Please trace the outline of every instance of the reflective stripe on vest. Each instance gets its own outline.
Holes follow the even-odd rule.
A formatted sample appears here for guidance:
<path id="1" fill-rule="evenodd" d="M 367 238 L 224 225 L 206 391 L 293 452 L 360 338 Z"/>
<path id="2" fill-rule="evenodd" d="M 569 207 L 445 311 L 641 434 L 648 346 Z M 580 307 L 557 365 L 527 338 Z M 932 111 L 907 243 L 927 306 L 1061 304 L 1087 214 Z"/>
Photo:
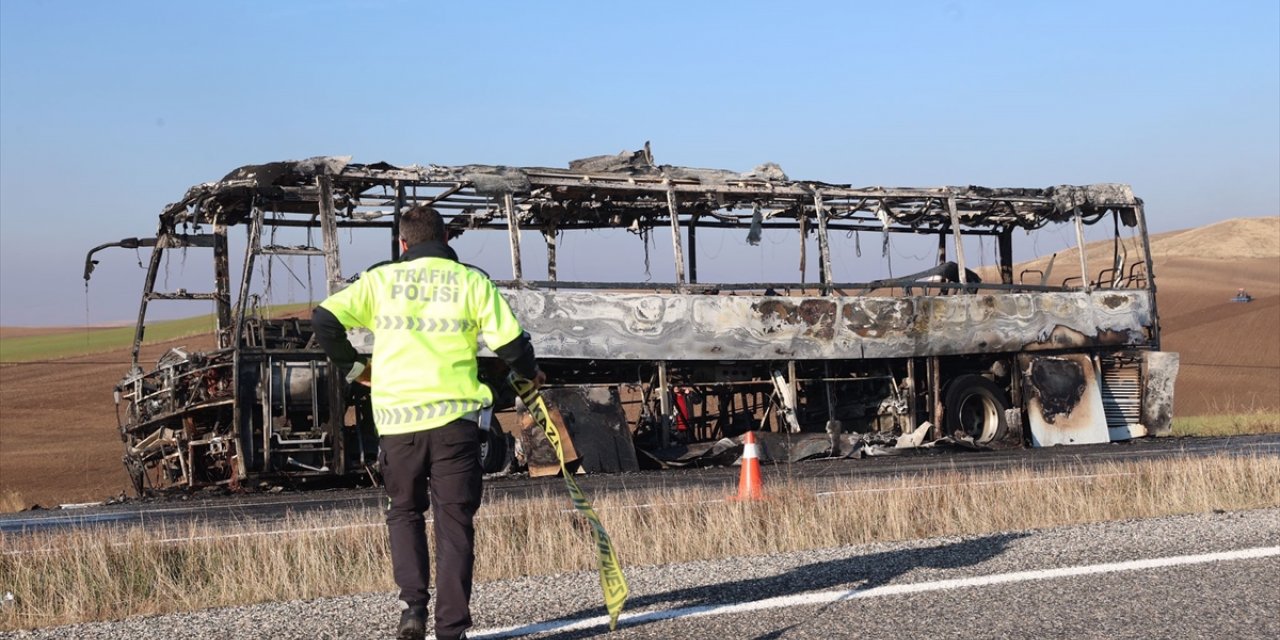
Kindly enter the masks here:
<path id="1" fill-rule="evenodd" d="M 438 417 L 451 417 L 482 409 L 483 403 L 476 401 L 464 401 L 450 400 L 409 407 L 398 407 L 386 409 L 374 409 L 375 421 L 380 427 L 420 422 Z"/>
<path id="2" fill-rule="evenodd" d="M 456 319 L 426 318 L 410 316 L 391 316 L 379 315 L 374 318 L 374 330 L 403 330 L 424 332 L 457 333 L 475 330 L 478 324 L 473 320 L 467 319 Z"/>

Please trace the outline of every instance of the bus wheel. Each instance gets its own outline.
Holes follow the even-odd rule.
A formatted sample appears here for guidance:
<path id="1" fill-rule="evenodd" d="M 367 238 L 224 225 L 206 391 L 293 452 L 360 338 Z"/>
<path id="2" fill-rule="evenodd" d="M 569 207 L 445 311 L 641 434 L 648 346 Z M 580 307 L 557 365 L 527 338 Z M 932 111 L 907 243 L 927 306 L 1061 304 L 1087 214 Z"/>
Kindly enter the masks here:
<path id="1" fill-rule="evenodd" d="M 986 444 L 1003 438 L 1008 430 L 1005 411 L 1008 407 L 1004 391 L 990 380 L 980 375 L 967 374 L 955 378 L 948 386 L 944 398 L 944 425 L 946 434 L 967 436 L 977 443 Z"/>
<path id="2" fill-rule="evenodd" d="M 482 433 L 480 458 L 483 471 L 487 474 L 509 471 L 512 463 L 514 453 L 509 445 L 509 436 L 500 426 L 495 415 L 491 420 L 490 428 Z"/>

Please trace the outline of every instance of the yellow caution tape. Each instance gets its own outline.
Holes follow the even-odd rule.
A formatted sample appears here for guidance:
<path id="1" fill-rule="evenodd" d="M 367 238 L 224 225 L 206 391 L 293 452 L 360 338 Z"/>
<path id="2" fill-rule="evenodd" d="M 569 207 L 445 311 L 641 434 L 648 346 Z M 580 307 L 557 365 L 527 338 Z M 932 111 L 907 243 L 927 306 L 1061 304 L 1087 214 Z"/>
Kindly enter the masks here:
<path id="1" fill-rule="evenodd" d="M 518 377 L 514 372 L 508 376 L 509 381 L 553 446 L 560 464 L 563 476 L 575 508 L 590 522 L 597 553 L 598 567 L 605 604 L 610 618 L 610 631 L 615 629 L 629 591 L 621 566 L 611 540 L 582 490 L 574 480 L 566 465 L 561 441 L 548 409 L 536 387 L 528 380 Z"/>

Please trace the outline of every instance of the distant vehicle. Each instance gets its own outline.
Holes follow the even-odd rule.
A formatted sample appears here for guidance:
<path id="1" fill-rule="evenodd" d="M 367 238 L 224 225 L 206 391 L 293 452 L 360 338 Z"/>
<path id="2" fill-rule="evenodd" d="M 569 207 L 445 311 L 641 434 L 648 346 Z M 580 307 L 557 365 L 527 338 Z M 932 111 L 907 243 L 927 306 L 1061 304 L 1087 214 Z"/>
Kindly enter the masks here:
<path id="1" fill-rule="evenodd" d="M 97 246 L 85 260 L 88 280 L 95 251 L 109 247 L 152 248 L 140 305 L 130 368 L 116 388 L 125 464 L 139 494 L 172 487 L 230 486 L 339 477 L 352 481 L 375 477 L 378 442 L 368 392 L 341 379 L 313 339 L 309 320 L 269 318 L 259 300 L 269 300 L 270 266 L 295 257 L 324 264 L 324 295 L 345 287 L 360 271 L 339 254 L 356 241 L 399 257 L 395 238 L 401 213 L 414 204 L 429 203 L 444 214 L 453 236 L 483 234 L 510 248 L 479 266 L 502 271 L 510 257 L 511 280 L 495 280 L 534 340 L 540 364 L 554 382 L 543 395 L 564 419 L 586 473 L 685 464 L 690 456 L 717 456 L 722 440 L 756 430 L 787 450 L 779 458 L 853 454 L 868 443 L 962 441 L 981 448 L 1096 443 L 1169 433 L 1178 355 L 1162 351 L 1143 202 L 1121 183 L 1022 189 L 977 187 L 881 188 L 789 179 L 775 164 L 748 173 L 657 165 L 648 149 L 575 161 L 568 168 L 362 164 L 335 157 L 240 167 L 221 180 L 197 185 L 160 213 L 158 234 Z M 648 257 L 630 264 L 631 280 L 591 282 L 557 278 L 557 258 L 574 257 L 590 243 L 573 240 L 606 230 L 634 232 L 647 247 L 662 236 L 674 281 L 652 282 Z M 153 367 L 139 358 L 150 303 L 163 299 L 214 303 L 218 347 L 198 352 L 171 350 Z M 705 281 L 716 263 L 706 235 L 736 231 L 752 246 L 765 236 L 798 244 L 799 274 L 775 265 L 760 282 Z M 909 275 L 841 283 L 833 267 L 857 250 L 857 233 L 923 239 L 932 267 Z M 1108 256 L 1080 250 L 1071 273 L 1051 279 L 1052 265 L 1014 272 L 1014 245 L 1036 230 L 1084 241 L 1086 226 L 1115 231 Z M 157 289 L 167 251 L 212 248 L 212 283 L 202 292 Z M 511 447 L 500 429 L 490 429 L 484 468 L 492 472 L 510 467 L 514 448 L 522 451 L 534 473 L 536 437 L 524 435 L 515 416 L 504 414 Z M 439 318 L 395 319 L 395 324 L 352 332 L 354 344 L 367 353 L 379 331 L 436 330 Z M 499 361 L 485 349 L 481 374 L 495 390 L 495 412 L 515 405 Z M 240 271 L 233 272 L 229 229 L 247 228 Z M 993 247 L 996 263 L 979 278 L 976 248 Z"/>
<path id="2" fill-rule="evenodd" d="M 1252 302 L 1253 299 L 1251 295 L 1247 293 L 1245 289 L 1239 288 L 1235 296 L 1231 298 L 1231 302 L 1242 303 L 1247 303 Z"/>

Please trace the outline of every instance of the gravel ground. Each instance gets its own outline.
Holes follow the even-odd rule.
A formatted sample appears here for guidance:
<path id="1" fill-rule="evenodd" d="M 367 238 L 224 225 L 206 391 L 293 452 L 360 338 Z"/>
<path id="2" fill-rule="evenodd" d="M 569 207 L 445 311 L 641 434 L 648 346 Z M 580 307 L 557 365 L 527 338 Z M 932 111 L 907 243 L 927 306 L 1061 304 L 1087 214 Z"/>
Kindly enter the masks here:
<path id="1" fill-rule="evenodd" d="M 877 597 L 822 606 L 811 605 L 756 613 L 751 618 L 718 616 L 625 625 L 609 638 L 730 637 L 734 638 L 951 637 L 1280 637 L 1280 560 L 1275 558 L 1201 565 L 1192 578 L 1181 567 L 952 590 L 923 595 Z M 626 613 L 727 604 L 808 592 L 869 588 L 975 576 L 1280 545 L 1280 508 L 1083 525 L 1043 530 L 867 545 L 626 570 L 632 593 Z M 378 593 L 347 597 L 257 605 L 0 634 L 0 638 L 156 639 L 171 640 L 189 638 L 368 639 L 393 637 L 397 610 L 394 594 Z M 603 615 L 598 580 L 589 572 L 480 583 L 472 602 L 477 631 Z M 595 628 L 579 631 L 547 631 L 530 637 L 559 640 L 592 637 L 605 631 Z"/>

